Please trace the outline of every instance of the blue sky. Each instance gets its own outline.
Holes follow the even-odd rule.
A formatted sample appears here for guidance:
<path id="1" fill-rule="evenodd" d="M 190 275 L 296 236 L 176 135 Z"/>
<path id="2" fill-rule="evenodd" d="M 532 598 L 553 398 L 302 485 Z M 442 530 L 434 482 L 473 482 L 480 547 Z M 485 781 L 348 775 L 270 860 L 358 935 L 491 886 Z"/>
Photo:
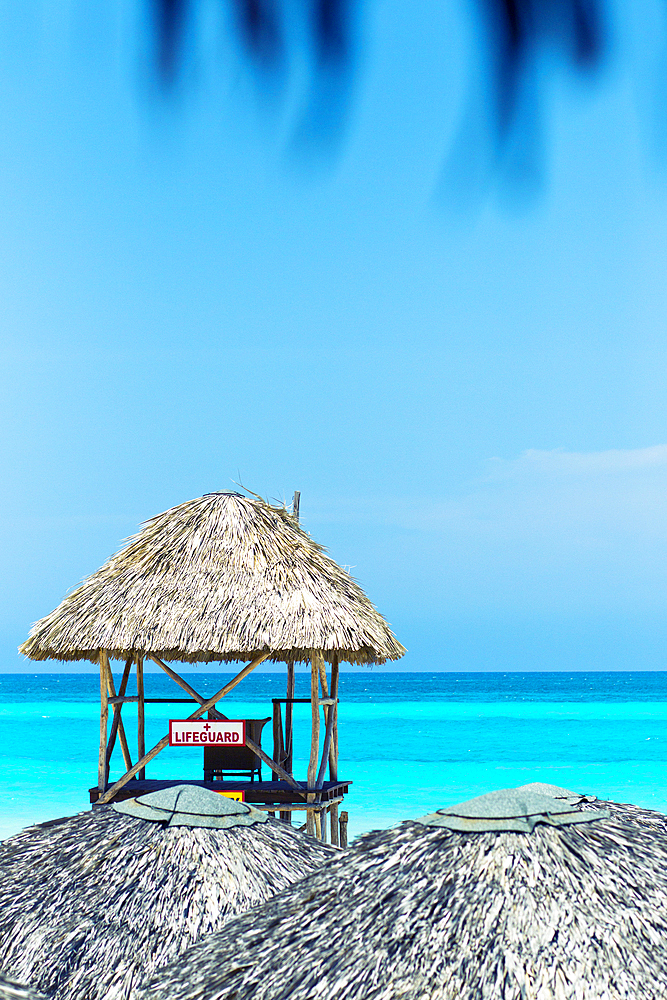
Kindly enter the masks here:
<path id="1" fill-rule="evenodd" d="M 214 13 L 219 5 L 203 2 L 181 82 L 170 102 L 157 98 L 148 67 L 150 42 L 139 3 L 43 0 L 20 6 L 0 0 L 0 283 L 3 354 L 0 420 L 2 451 L 0 670 L 27 669 L 14 651 L 32 624 L 108 557 L 142 520 L 181 501 L 243 481 L 251 490 L 278 500 L 302 490 L 302 523 L 356 576 L 410 651 L 399 669 L 665 669 L 667 585 L 667 281 L 667 173 L 660 155 L 660 119 L 654 112 L 664 69 L 664 14 L 659 3 L 619 5 L 607 71 L 593 84 L 556 72 L 545 79 L 533 158 L 540 181 L 528 196 L 513 199 L 511 178 L 481 181 L 463 211 L 445 166 L 474 104 L 479 53 L 465 0 L 406 5 L 398 0 L 369 0 L 361 26 L 360 58 L 346 129 L 336 156 L 314 163 L 295 155 L 293 139 L 304 107 L 307 73 L 297 62 L 282 96 L 259 88 Z"/>

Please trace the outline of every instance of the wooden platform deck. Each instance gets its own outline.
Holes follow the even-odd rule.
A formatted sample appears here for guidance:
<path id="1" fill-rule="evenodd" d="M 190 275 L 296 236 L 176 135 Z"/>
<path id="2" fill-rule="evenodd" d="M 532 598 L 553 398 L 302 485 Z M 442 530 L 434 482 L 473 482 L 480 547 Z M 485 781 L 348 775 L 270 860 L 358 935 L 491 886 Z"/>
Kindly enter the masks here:
<path id="1" fill-rule="evenodd" d="M 119 790 L 112 801 L 118 801 L 142 795 L 179 784 L 191 784 L 206 788 L 216 792 L 226 792 L 243 791 L 244 801 L 260 808 L 265 807 L 285 810 L 306 808 L 307 790 L 300 792 L 296 791 L 283 781 L 273 781 L 253 782 L 228 780 L 224 781 L 210 781 L 181 779 L 135 779 L 128 781 L 126 785 Z M 309 803 L 308 807 L 317 809 L 318 805 L 330 805 L 342 799 L 352 782 L 337 780 L 324 783 L 322 788 L 316 794 L 317 802 Z M 94 804 L 102 794 L 98 788 L 89 788 L 90 803 Z"/>

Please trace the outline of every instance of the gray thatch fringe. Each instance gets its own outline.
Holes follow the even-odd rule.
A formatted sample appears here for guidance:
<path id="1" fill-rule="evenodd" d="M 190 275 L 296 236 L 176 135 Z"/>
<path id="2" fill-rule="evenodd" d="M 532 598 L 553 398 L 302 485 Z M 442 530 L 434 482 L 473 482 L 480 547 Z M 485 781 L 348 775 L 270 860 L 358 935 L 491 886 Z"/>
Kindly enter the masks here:
<path id="1" fill-rule="evenodd" d="M 217 493 L 184 503 L 149 520 L 129 544 L 72 592 L 51 614 L 36 623 L 20 651 L 32 659 L 89 660 L 97 662 L 100 648 L 116 659 L 151 653 L 163 659 L 196 662 L 248 660 L 268 650 L 272 661 L 308 661 L 313 650 L 323 650 L 325 657 L 356 663 L 380 663 L 401 657 L 406 651 L 355 581 L 303 531 L 288 510 L 234 494 Z"/>
<path id="2" fill-rule="evenodd" d="M 264 901 L 338 854 L 331 848 L 301 834 L 277 820 L 225 829 L 166 826 L 121 814 L 107 805 L 79 815 L 29 828 L 0 844 L 0 968 L 5 974 L 54 995 L 55 1000 L 122 1000 L 143 975 L 151 975 L 204 935 L 222 927 L 232 917 Z"/>
<path id="3" fill-rule="evenodd" d="M 0 1000 L 46 1000 L 44 994 L 38 992 L 27 986 L 19 984 L 7 979 L 0 975 Z"/>
<path id="4" fill-rule="evenodd" d="M 612 817 L 583 825 L 537 825 L 531 833 L 501 832 L 465 833 L 407 822 L 395 829 L 364 835 L 345 855 L 191 949 L 135 994 L 135 1000 L 413 1000 L 663 1000 L 667 995 L 667 824 L 665 816 L 630 806 L 582 803 L 578 808 L 607 807 Z"/>

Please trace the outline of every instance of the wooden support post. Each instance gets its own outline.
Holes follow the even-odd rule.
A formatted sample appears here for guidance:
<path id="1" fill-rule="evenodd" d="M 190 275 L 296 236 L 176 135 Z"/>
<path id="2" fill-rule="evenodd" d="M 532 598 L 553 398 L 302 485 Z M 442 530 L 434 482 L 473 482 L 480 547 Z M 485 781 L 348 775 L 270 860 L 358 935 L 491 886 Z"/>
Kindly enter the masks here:
<path id="1" fill-rule="evenodd" d="M 340 848 L 347 848 L 348 844 L 347 834 L 348 820 L 348 812 L 343 810 L 340 814 L 339 826 L 340 824 Z"/>
<path id="2" fill-rule="evenodd" d="M 323 655 L 318 664 L 321 690 L 321 702 L 323 705 L 323 710 L 325 726 L 329 725 L 329 716 L 331 709 L 330 705 L 323 703 L 329 699 L 329 691 L 326 670 L 326 663 Z M 323 761 L 326 756 L 326 752 L 323 752 Z M 318 779 L 319 782 L 319 774 Z"/>
<path id="3" fill-rule="evenodd" d="M 323 654 L 319 651 L 314 651 L 311 657 L 311 741 L 310 756 L 308 768 L 308 789 L 315 789 L 319 752 L 320 719 L 319 714 L 319 661 Z"/>
<path id="4" fill-rule="evenodd" d="M 331 682 L 331 693 L 334 703 L 331 709 L 333 716 L 332 739 L 330 743 L 329 752 L 329 761 L 330 781 L 338 781 L 338 701 L 339 679 L 339 663 L 337 654 L 332 661 Z"/>
<path id="5" fill-rule="evenodd" d="M 337 728 L 338 661 L 336 657 L 332 663 L 331 688 L 331 696 L 329 700 L 327 681 L 323 656 L 320 665 L 320 682 L 322 686 L 323 701 L 325 698 L 329 703 L 324 709 L 326 724 L 325 736 L 320 767 L 317 778 L 316 786 L 319 790 L 323 786 L 327 763 L 329 763 L 330 775 L 331 780 L 337 780 L 337 755 L 334 743 L 334 734 Z"/>
<path id="6" fill-rule="evenodd" d="M 177 684 L 196 701 L 203 704 L 206 699 L 202 696 L 183 678 L 178 673 L 156 656 L 152 654 L 148 654 L 150 659 L 157 665 Z M 224 721 L 228 721 L 227 717 L 218 712 L 212 708 L 209 713 L 209 718 L 218 719 Z"/>
<path id="7" fill-rule="evenodd" d="M 320 790 L 323 786 L 332 738 L 335 715 L 335 705 L 331 705 L 324 709 L 325 713 L 328 713 L 322 757 L 316 781 L 316 788 Z"/>
<path id="8" fill-rule="evenodd" d="M 273 760 L 283 766 L 285 757 L 284 748 L 282 726 L 282 715 L 280 702 L 273 702 Z"/>
<path id="9" fill-rule="evenodd" d="M 291 815 L 291 811 L 281 810 L 279 814 L 280 820 L 292 826 Z"/>
<path id="10" fill-rule="evenodd" d="M 320 729 L 319 706 L 319 662 L 322 655 L 321 651 L 314 651 L 311 657 L 311 741 L 310 756 L 307 775 L 307 783 L 309 791 L 307 802 L 314 802 L 317 776 L 317 766 L 319 755 L 319 735 Z M 313 811 L 307 810 L 307 830 L 310 835 L 315 835 L 315 827 Z"/>
<path id="11" fill-rule="evenodd" d="M 123 723 L 121 716 L 122 702 L 115 702 L 116 695 L 112 671 L 108 669 L 108 682 L 109 702 L 113 704 L 113 718 L 110 736 L 106 752 L 106 772 L 108 777 L 110 762 L 114 747 L 117 733 L 119 735 L 124 762 L 127 769 L 131 768 L 132 764 Z M 119 696 L 124 697 L 132 664 L 131 655 L 126 661 L 119 690 Z"/>
<path id="12" fill-rule="evenodd" d="M 101 700 L 100 711 L 100 741 L 98 763 L 98 788 L 100 792 L 105 792 L 107 773 L 106 762 L 107 734 L 108 720 L 108 684 L 107 680 L 108 662 L 108 657 L 105 650 L 99 650 L 100 682 L 100 696 Z"/>
<path id="13" fill-rule="evenodd" d="M 169 741 L 168 733 L 124 775 L 98 799 L 98 804 L 104 804 L 110 801 L 120 789 L 152 759 L 168 745 Z M 186 721 L 190 721 L 199 718 L 212 707 L 262 662 L 268 658 L 270 651 L 256 657 L 251 663 L 247 665 L 215 695 L 190 715 Z M 302 790 L 302 786 L 297 786 Z M 260 754 L 264 752 L 260 750 Z"/>
<path id="14" fill-rule="evenodd" d="M 145 755 L 145 716 L 144 683 L 143 656 L 137 656 L 136 661 L 137 681 L 138 703 L 138 759 L 143 759 Z M 145 779 L 145 765 L 138 770 L 138 778 L 141 780 Z"/>
<path id="15" fill-rule="evenodd" d="M 339 826 L 338 803 L 334 803 L 330 808 L 330 822 L 331 844 L 334 846 L 339 846 Z"/>
<path id="16" fill-rule="evenodd" d="M 317 840 L 321 841 L 323 840 L 322 827 L 322 815 L 320 810 L 313 810 L 314 815 L 315 827 L 315 836 Z"/>
<path id="17" fill-rule="evenodd" d="M 294 663 L 287 663 L 287 699 L 285 721 L 285 768 L 291 775 L 293 772 L 293 705 L 289 699 L 293 699 L 295 691 L 295 668 Z"/>
<path id="18" fill-rule="evenodd" d="M 330 781 L 334 782 L 338 780 L 338 701 L 339 675 L 339 664 L 337 656 L 332 663 L 332 674 L 331 693 L 335 700 L 331 710 L 333 714 L 332 739 L 329 750 L 329 773 Z M 342 840 L 343 825 L 339 826 L 338 803 L 331 806 L 331 843 L 335 846 L 347 847 L 347 813 L 345 813 L 345 844 Z"/>
<path id="19" fill-rule="evenodd" d="M 333 711 L 333 722 L 332 735 L 327 746 L 327 750 L 323 751 L 322 760 L 326 760 L 328 755 L 330 770 L 330 780 L 337 780 L 338 738 L 337 730 L 339 661 L 337 654 L 333 654 L 331 669 L 331 693 L 328 687 L 325 662 L 323 656 L 320 665 L 320 681 L 322 689 L 322 699 L 328 699 L 331 694 L 330 701 L 333 707 L 324 707 L 325 723 L 329 726 L 329 713 Z"/>
<path id="20" fill-rule="evenodd" d="M 322 654 L 318 662 L 319 675 L 323 699 L 329 698 L 328 682 L 326 672 L 326 663 Z"/>

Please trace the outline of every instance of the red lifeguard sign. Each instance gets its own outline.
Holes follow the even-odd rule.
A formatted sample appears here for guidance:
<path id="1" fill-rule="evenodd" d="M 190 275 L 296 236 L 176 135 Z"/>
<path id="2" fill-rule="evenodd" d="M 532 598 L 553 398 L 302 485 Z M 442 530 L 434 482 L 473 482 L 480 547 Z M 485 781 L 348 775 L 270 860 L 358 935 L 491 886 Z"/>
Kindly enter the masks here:
<path id="1" fill-rule="evenodd" d="M 240 747 L 245 744 L 245 721 L 241 720 L 228 721 L 210 720 L 170 720 L 169 727 L 169 746 L 233 746 Z"/>

